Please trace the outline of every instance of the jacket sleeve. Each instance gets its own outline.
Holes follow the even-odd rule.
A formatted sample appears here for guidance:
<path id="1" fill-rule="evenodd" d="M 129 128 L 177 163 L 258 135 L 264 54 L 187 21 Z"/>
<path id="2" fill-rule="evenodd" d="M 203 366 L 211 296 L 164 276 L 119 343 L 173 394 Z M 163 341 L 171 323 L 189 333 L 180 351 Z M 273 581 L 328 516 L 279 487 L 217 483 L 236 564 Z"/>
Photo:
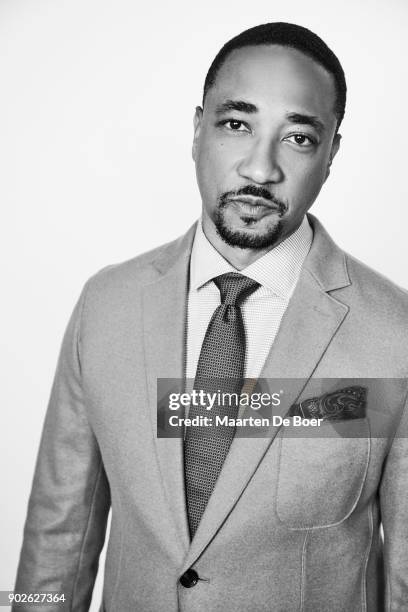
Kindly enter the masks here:
<path id="1" fill-rule="evenodd" d="M 81 319 L 88 281 L 76 305 L 65 333 L 60 353 L 42 433 L 28 508 L 23 541 L 15 587 L 15 592 L 22 593 L 53 591 L 64 594 L 66 603 L 44 606 L 17 605 L 12 611 L 34 611 L 61 612 L 66 610 L 80 612 L 89 610 L 100 552 L 103 546 L 110 503 L 110 492 L 97 441 L 87 418 L 81 381 L 80 353 L 81 349 L 80 335 Z"/>
<path id="2" fill-rule="evenodd" d="M 384 533 L 384 557 L 386 585 L 385 602 L 385 612 L 406 612 L 408 604 L 408 400 L 407 400 L 392 444 L 385 464 L 380 491 L 381 514 Z"/>

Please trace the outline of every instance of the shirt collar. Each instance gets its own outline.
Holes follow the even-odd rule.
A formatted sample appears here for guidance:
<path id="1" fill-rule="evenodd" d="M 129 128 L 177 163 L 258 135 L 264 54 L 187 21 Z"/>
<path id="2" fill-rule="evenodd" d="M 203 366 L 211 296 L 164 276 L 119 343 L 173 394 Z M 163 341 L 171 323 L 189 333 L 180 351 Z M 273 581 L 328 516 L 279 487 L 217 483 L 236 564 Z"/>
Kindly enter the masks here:
<path id="1" fill-rule="evenodd" d="M 313 232 L 305 215 L 299 228 L 277 246 L 239 272 L 251 278 L 277 295 L 285 299 L 289 299 L 298 280 L 303 263 L 309 251 L 313 238 Z M 190 286 L 193 290 L 197 290 L 217 276 L 229 272 L 238 272 L 235 268 L 217 251 L 205 236 L 200 219 L 197 225 L 191 256 L 190 275 Z"/>

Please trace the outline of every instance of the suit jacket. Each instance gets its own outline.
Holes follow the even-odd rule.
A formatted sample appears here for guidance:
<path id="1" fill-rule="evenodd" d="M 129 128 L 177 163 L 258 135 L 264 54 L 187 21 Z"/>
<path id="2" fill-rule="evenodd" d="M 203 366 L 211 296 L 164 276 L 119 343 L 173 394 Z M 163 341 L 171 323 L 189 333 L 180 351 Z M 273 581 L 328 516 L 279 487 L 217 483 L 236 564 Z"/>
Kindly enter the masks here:
<path id="1" fill-rule="evenodd" d="M 110 508 L 112 517 L 105 568 L 102 610 L 109 612 L 235 612 L 239 611 L 308 612 L 407 611 L 408 605 L 408 444 L 407 378 L 408 368 L 408 294 L 339 249 L 314 217 L 309 216 L 315 238 L 262 373 L 263 378 L 295 379 L 278 413 L 283 415 L 292 403 L 330 392 L 333 379 L 363 380 L 367 395 L 367 416 L 358 420 L 359 436 L 343 436 L 340 423 L 322 423 L 330 435 L 306 438 L 287 434 L 283 427 L 272 427 L 269 436 L 254 438 L 236 437 L 192 543 L 189 539 L 183 478 L 182 440 L 156 438 L 156 382 L 158 377 L 179 378 L 184 376 L 186 311 L 189 263 L 194 227 L 182 238 L 129 261 L 103 269 L 86 283 L 65 333 L 43 431 L 28 510 L 16 586 L 16 591 L 57 591 L 65 593 L 66 602 L 44 610 L 88 611 Z M 178 579 L 190 567 L 200 578 L 196 586 L 185 588 Z"/>

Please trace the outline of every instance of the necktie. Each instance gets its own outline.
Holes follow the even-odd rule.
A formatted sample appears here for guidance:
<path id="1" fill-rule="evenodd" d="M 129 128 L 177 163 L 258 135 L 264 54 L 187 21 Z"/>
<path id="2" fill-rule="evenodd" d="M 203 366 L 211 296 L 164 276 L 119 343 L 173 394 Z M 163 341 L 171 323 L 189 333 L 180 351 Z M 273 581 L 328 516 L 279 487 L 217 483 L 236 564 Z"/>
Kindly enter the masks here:
<path id="1" fill-rule="evenodd" d="M 213 279 L 220 292 L 222 302 L 214 311 L 206 332 L 199 357 L 194 385 L 194 390 L 212 394 L 239 394 L 242 388 L 244 377 L 245 353 L 245 333 L 240 304 L 260 286 L 257 282 L 238 273 L 227 273 Z M 227 455 L 235 433 L 235 427 L 214 426 L 216 414 L 236 418 L 238 411 L 238 402 L 228 401 L 213 406 L 210 412 L 202 405 L 190 405 L 189 418 L 203 415 L 213 417 L 212 427 L 187 427 L 184 448 L 184 461 L 187 508 L 191 537 L 193 538 Z"/>

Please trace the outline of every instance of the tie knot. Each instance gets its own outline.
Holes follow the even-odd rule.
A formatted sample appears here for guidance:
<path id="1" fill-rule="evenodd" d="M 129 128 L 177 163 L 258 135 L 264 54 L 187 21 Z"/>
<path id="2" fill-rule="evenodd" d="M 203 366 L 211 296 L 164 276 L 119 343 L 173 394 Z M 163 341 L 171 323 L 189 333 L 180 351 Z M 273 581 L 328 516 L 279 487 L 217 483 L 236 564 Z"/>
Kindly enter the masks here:
<path id="1" fill-rule="evenodd" d="M 233 272 L 218 276 L 213 279 L 219 290 L 221 295 L 221 301 L 223 304 L 238 305 L 242 302 L 260 286 L 260 284 L 252 279 L 241 274 Z"/>

